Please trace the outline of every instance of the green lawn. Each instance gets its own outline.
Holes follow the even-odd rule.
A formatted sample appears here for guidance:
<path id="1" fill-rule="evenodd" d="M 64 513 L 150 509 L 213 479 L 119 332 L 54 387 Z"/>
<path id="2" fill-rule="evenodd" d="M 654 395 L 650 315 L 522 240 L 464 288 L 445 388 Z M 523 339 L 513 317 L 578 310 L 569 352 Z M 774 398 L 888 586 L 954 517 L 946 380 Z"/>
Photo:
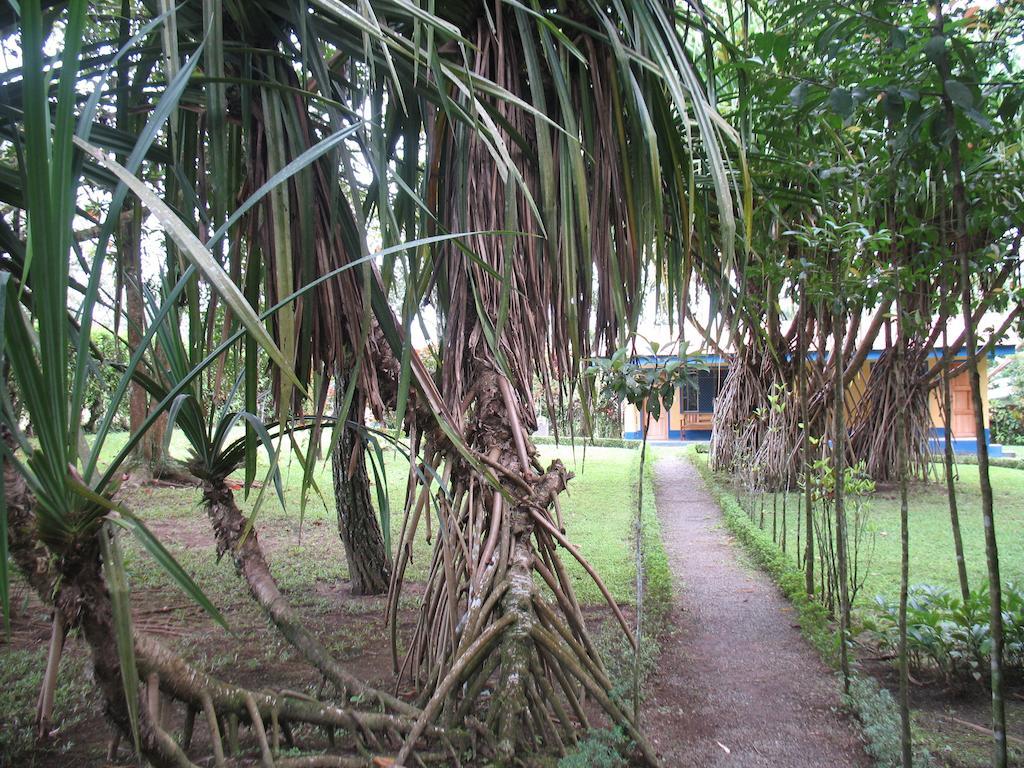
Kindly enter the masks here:
<path id="1" fill-rule="evenodd" d="M 909 505 L 910 584 L 935 584 L 957 589 L 958 582 L 951 526 L 944 482 L 939 474 L 934 481 L 913 483 L 910 488 Z M 857 602 L 864 605 L 880 593 L 891 597 L 898 593 L 900 577 L 900 533 L 898 488 L 894 485 L 884 485 L 867 500 L 868 531 L 862 561 L 867 567 L 867 576 Z M 1024 574 L 1024 470 L 993 467 L 991 473 L 994 492 L 996 529 L 999 540 L 1001 572 L 1004 581 L 1023 581 Z M 959 467 L 958 500 L 965 559 L 972 588 L 981 585 L 987 577 L 977 465 L 963 465 Z M 798 522 L 795 513 L 801 501 L 797 493 L 789 493 L 787 523 L 789 548 L 794 558 Z M 771 494 L 766 496 L 768 526 L 771 518 Z M 941 474 L 941 466 L 934 466 Z"/>
<path id="2" fill-rule="evenodd" d="M 215 674 L 228 677 L 254 672 L 295 656 L 285 641 L 266 630 L 266 623 L 227 558 L 218 562 L 198 487 L 125 486 L 120 501 L 142 518 L 229 619 L 231 636 L 204 617 L 128 535 L 122 538 L 138 627 L 161 638 L 194 663 Z M 365 618 L 382 614 L 382 598 L 349 600 L 342 581 L 348 577 L 343 548 L 337 534 L 330 466 L 321 464 L 314 475 L 326 502 L 314 491 L 309 496 L 300 531 L 301 468 L 286 451 L 282 462 L 285 506 L 269 491 L 258 516 L 257 528 L 275 576 L 312 631 L 323 639 L 329 650 L 347 664 L 381 641 L 381 622 Z M 558 456 L 575 475 L 560 503 L 569 538 L 593 564 L 618 602 L 633 603 L 635 566 L 631 540 L 639 452 L 612 448 L 541 447 L 543 464 Z M 14 647 L 0 647 L 0 765 L 31 764 L 28 756 L 36 754 L 31 724 L 46 654 L 45 642 L 20 640 Z M 63 663 L 54 716 L 61 729 L 53 748 L 91 754 L 101 750 L 88 733 L 72 732 L 73 727 L 90 731 L 100 706 L 85 673 L 86 658 L 83 646 L 72 643 Z M 648 471 L 645 511 L 649 588 L 647 604 L 650 617 L 667 601 L 669 581 L 654 511 L 652 482 Z M 408 464 L 398 453 L 386 453 L 387 483 L 392 506 L 391 537 L 397 543 Z M 13 586 L 15 636 L 45 633 L 44 616 L 31 608 L 27 588 L 16 576 Z M 600 591 L 570 555 L 561 552 L 582 604 L 604 605 Z M 407 581 L 423 581 L 429 566 L 431 548 L 421 524 Z M 400 604 L 409 611 L 418 608 L 417 590 L 408 588 Z M 124 444 L 124 435 L 113 435 L 102 455 L 108 458 Z M 171 454 L 185 459 L 187 446 L 175 435 Z M 241 508 L 251 512 L 256 494 L 245 500 L 236 492 Z M 303 666 L 290 684 L 301 688 L 306 672 Z"/>
<path id="3" fill-rule="evenodd" d="M 631 602 L 633 598 L 635 570 L 630 542 L 635 504 L 635 485 L 638 452 L 626 449 L 540 446 L 542 464 L 558 456 L 575 476 L 560 501 L 568 536 L 601 575 L 616 600 Z M 258 515 L 260 537 L 272 543 L 272 567 L 283 588 L 301 599 L 302 586 L 347 578 L 347 568 L 337 535 L 330 466 L 321 461 L 315 473 L 317 488 L 308 495 L 304 512 L 301 508 L 302 469 L 286 449 L 282 460 L 285 506 L 268 489 Z M 230 590 L 225 578 L 232 569 L 227 562 L 216 563 L 198 488 L 154 488 L 131 490 L 126 501 L 163 539 L 165 544 L 205 589 L 208 583 Z M 385 467 L 391 510 L 391 532 L 393 549 L 401 533 L 403 499 L 409 463 L 397 452 L 386 451 Z M 142 550 L 129 545 L 127 556 L 135 585 L 158 586 L 167 583 L 162 573 L 152 568 Z M 562 552 L 581 603 L 603 603 L 601 593 L 570 554 Z M 426 539 L 426 526 L 421 522 L 407 576 L 410 582 L 425 579 L 430 560 L 430 545 Z M 123 436 L 113 435 L 102 453 L 111 456 L 123 443 Z M 185 444 L 176 435 L 172 443 L 172 454 L 182 459 L 187 455 Z M 252 509 L 257 493 L 244 500 L 240 491 L 235 494 L 241 508 L 248 513 Z M 260 457 L 260 478 L 266 470 L 265 456 Z"/>

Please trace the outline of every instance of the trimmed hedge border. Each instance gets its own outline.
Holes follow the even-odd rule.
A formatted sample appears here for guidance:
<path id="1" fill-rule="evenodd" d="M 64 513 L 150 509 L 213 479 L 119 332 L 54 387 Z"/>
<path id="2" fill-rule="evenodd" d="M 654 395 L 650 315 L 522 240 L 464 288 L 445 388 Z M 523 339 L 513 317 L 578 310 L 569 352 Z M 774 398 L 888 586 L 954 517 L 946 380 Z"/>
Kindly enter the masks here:
<path id="1" fill-rule="evenodd" d="M 990 466 L 1020 470 L 1024 470 L 1024 459 L 1011 458 L 1007 457 L 990 457 L 989 462 Z M 956 463 L 967 465 L 977 465 L 978 461 L 976 455 L 959 455 L 955 457 Z M 932 463 L 942 464 L 942 457 L 933 454 Z"/>
<path id="2" fill-rule="evenodd" d="M 617 438 L 587 438 L 578 435 L 575 442 L 577 446 L 601 447 L 635 449 L 640 447 L 642 441 Z M 555 437 L 549 436 L 532 435 L 530 439 L 536 445 L 556 445 Z M 562 437 L 557 444 L 569 446 L 573 444 L 573 440 L 567 437 Z"/>

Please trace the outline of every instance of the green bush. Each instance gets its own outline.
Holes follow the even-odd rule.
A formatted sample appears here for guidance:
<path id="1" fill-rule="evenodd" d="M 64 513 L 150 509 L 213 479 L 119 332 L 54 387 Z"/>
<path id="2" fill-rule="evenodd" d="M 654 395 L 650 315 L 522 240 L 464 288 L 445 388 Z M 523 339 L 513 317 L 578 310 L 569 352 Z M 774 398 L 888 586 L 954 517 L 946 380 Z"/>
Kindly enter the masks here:
<path id="1" fill-rule="evenodd" d="M 629 741 L 621 729 L 617 727 L 613 729 L 592 729 L 587 732 L 587 736 L 577 744 L 575 748 L 559 761 L 558 768 L 625 768 L 628 764 L 622 754 L 629 745 Z"/>
<path id="2" fill-rule="evenodd" d="M 1001 444 L 1010 444 L 1015 445 L 1024 444 L 1024 401 L 1008 401 L 992 402 L 990 410 L 990 421 L 991 435 L 993 442 Z"/>
<path id="3" fill-rule="evenodd" d="M 987 585 L 971 592 L 966 605 L 960 596 L 943 587 L 917 584 L 909 590 L 907 610 L 907 646 L 910 664 L 914 669 L 938 672 L 946 682 L 960 682 L 970 679 L 983 680 L 988 669 L 990 646 L 989 598 Z M 1024 591 L 1008 582 L 1003 589 L 1004 663 L 1007 670 L 1024 670 Z M 898 602 L 877 596 L 875 613 L 865 619 L 865 627 L 882 647 L 895 651 L 898 646 Z"/>
<path id="4" fill-rule="evenodd" d="M 855 676 L 851 678 L 849 693 L 844 696 L 844 703 L 861 723 L 865 750 L 879 768 L 895 768 L 901 764 L 901 722 L 898 706 L 889 691 L 880 687 L 874 679 L 866 676 Z M 931 765 L 930 755 L 922 750 L 915 750 L 914 765 L 923 768 Z"/>
<path id="5" fill-rule="evenodd" d="M 585 446 L 634 449 L 640 447 L 642 441 L 617 438 L 588 438 L 577 435 L 575 442 L 579 446 Z M 530 440 L 536 445 L 555 445 L 557 440 L 552 436 L 533 435 Z M 570 445 L 574 441 L 562 434 L 557 444 Z"/>

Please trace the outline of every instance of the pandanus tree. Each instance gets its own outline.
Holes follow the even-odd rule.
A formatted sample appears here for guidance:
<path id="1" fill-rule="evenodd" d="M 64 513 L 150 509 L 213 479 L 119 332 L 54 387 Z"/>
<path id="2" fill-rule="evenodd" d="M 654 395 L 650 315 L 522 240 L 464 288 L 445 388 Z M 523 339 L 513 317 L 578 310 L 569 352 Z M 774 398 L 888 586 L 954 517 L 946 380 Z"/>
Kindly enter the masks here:
<path id="1" fill-rule="evenodd" d="M 692 67 L 670 6 L 639 1 L 626 7 L 581 3 L 559 10 L 493 4 L 440 6 L 472 44 L 468 69 L 513 96 L 495 103 L 495 120 L 506 143 L 501 151 L 439 112 L 425 134 L 424 202 L 437 215 L 427 231 L 503 231 L 501 237 L 469 236 L 464 247 L 442 244 L 410 270 L 421 275 L 414 301 L 434 300 L 442 326 L 436 387 L 413 359 L 410 373 L 432 407 L 444 414 L 443 429 L 412 433 L 414 451 L 432 471 L 412 467 L 406 517 L 393 575 L 389 613 L 393 638 L 410 542 L 432 507 L 439 527 L 420 615 L 409 648 L 395 669 L 414 684 L 424 708 L 420 725 L 472 715 L 493 674 L 502 695 L 491 698 L 484 730 L 502 760 L 538 747 L 557 752 L 574 739 L 573 719 L 589 722 L 579 696 L 583 690 L 633 737 L 648 762 L 657 762 L 652 747 L 611 692 L 611 684 L 584 621 L 560 553 L 568 550 L 597 581 L 631 642 L 636 640 L 594 570 L 570 542 L 558 509 L 558 497 L 572 477 L 559 460 L 542 467 L 528 435 L 536 428 L 531 382 L 572 380 L 593 349 L 609 349 L 637 322 L 641 279 L 649 262 L 673 292 L 681 288 L 688 264 L 717 271 L 734 256 L 733 176 L 727 173 L 723 140 L 733 135 L 709 103 Z M 721 255 L 693 251 L 694 221 L 714 214 L 721 232 Z M 689 193 L 703 167 L 713 214 Z M 454 93 L 456 107 L 489 95 Z M 398 758 L 405 761 L 415 741 L 410 737 Z"/>
<path id="2" fill-rule="evenodd" d="M 295 387 L 302 388 L 290 358 L 276 345 L 262 323 L 315 284 L 294 292 L 286 282 L 274 305 L 260 316 L 227 270 L 242 269 L 238 261 L 225 262 L 217 243 L 263 196 L 324 153 L 323 141 L 302 154 L 253 193 L 231 216 L 214 208 L 212 234 L 203 209 L 192 223 L 173 210 L 163 197 L 175 198 L 196 178 L 194 161 L 166 174 L 186 184 L 165 184 L 162 196 L 139 177 L 143 160 L 152 155 L 166 166 L 174 163 L 153 145 L 178 106 L 196 68 L 203 46 L 181 63 L 171 56 L 167 81 L 138 137 L 114 136 L 116 148 L 127 146 L 125 164 L 116 162 L 90 140 L 111 67 L 125 56 L 137 59 L 137 45 L 169 20 L 170 10 L 145 25 L 114 54 L 79 65 L 87 3 L 72 3 L 65 13 L 63 65 L 50 93 L 41 57 L 47 36 L 38 2 L 21 8 L 20 26 L 26 67 L 11 77 L 25 118 L 7 126 L 24 164 L 16 169 L 27 193 L 13 201 L 27 212 L 28 238 L 17 274 L 4 272 L 5 323 L 4 350 L 15 386 L 38 433 L 36 445 L 19 435 L 14 414 L 5 407 L 5 507 L 2 560 L 6 566 L 8 542 L 15 562 L 45 602 L 53 603 L 68 627 L 82 628 L 108 712 L 118 729 L 134 735 L 137 748 L 155 765 L 188 765 L 183 749 L 163 731 L 154 712 L 139 702 L 138 678 L 149 680 L 149 702 L 160 690 L 187 705 L 186 733 L 198 712 L 205 712 L 215 756 L 222 762 L 220 718 L 246 719 L 270 758 L 264 722 L 273 722 L 275 744 L 281 728 L 290 739 L 289 721 L 344 729 L 360 748 L 368 738 L 375 748 L 410 731 L 411 720 L 244 690 L 206 676 L 132 628 L 115 526 L 128 528 L 187 591 L 219 618 L 209 601 L 139 519 L 113 501 L 120 466 L 151 424 L 170 409 L 181 422 L 194 451 L 192 469 L 203 478 L 209 508 L 224 550 L 229 548 L 256 594 L 279 624 L 292 624 L 295 645 L 312 647 L 291 619 L 257 549 L 223 484 L 226 476 L 244 458 L 256 459 L 244 443 L 227 439 L 234 416 L 209 412 L 195 381 L 244 335 L 254 345 L 245 363 L 255 369 L 259 348 Z M 89 338 L 104 272 L 104 255 L 129 192 L 140 200 L 166 231 L 169 242 L 169 292 L 154 310 L 113 395 L 107 418 L 89 445 L 80 433 L 83 382 L 89 374 Z M 89 268 L 81 307 L 73 316 L 68 309 L 73 224 L 83 167 L 90 181 L 107 186 L 111 200 Z M 133 379 L 144 384 L 160 401 L 122 451 L 101 471 L 97 462 L 117 405 Z M 180 300 L 188 307 L 190 340 L 212 324 L 202 314 L 202 300 L 216 295 L 232 312 L 218 345 L 184 347 L 175 307 Z M 413 708 L 388 696 L 370 696 L 365 704 L 409 713 Z M 96 80 L 91 96 L 78 102 L 77 77 Z M 365 685 L 338 685 L 343 693 L 366 693 Z M 179 122 L 168 131 L 174 141 L 188 134 Z M 345 266 L 318 276 L 320 284 L 350 267 Z M 8 609 L 6 569 L 2 581 L 5 617 Z M 148 370 L 141 365 L 157 333 Z M 68 349 L 76 349 L 75 366 L 68 366 Z M 110 147 L 111 135 L 99 130 L 104 147 Z M 248 427 L 259 429 L 249 413 Z"/>
<path id="3" fill-rule="evenodd" d="M 506 760 L 522 748 L 560 751 L 590 719 L 584 694 L 631 734 L 648 762 L 657 762 L 652 748 L 618 701 L 583 619 L 558 548 L 568 549 L 601 582 L 561 529 L 556 497 L 571 476 L 558 462 L 541 468 L 527 435 L 536 423 L 528 386 L 538 373 L 559 388 L 581 371 L 581 359 L 624 338 L 640 311 L 635 298 L 646 270 L 677 293 L 692 270 L 716 284 L 734 256 L 730 130 L 713 109 L 693 71 L 673 7 L 649 1 L 610 10 L 596 3 L 558 10 L 497 4 L 480 9 L 450 4 L 436 16 L 404 2 L 357 14 L 338 4 L 250 5 L 234 16 L 215 3 L 154 7 L 157 17 L 87 66 L 78 65 L 86 3 L 68 5 L 61 72 L 50 92 L 40 56 L 47 36 L 38 2 L 20 7 L 25 66 L 16 92 L 25 117 L 8 132 L 19 147 L 29 231 L 23 268 L 5 295 L 5 354 L 39 435 L 38 445 L 19 438 L 5 450 L 8 540 L 27 578 L 88 640 L 109 714 L 154 765 L 188 765 L 188 759 L 138 693 L 139 678 L 187 706 L 186 733 L 204 712 L 215 757 L 221 759 L 221 718 L 248 721 L 267 762 L 278 733 L 299 722 L 346 732 L 345 749 L 384 751 L 401 741 L 400 764 L 429 744 L 465 747 L 460 730 L 438 731 L 463 717 L 483 734 L 486 752 Z M 107 247 L 129 193 L 155 217 L 168 236 L 167 294 L 155 307 L 123 374 L 117 397 L 136 379 L 159 401 L 130 444 L 167 410 L 187 436 L 217 537 L 275 621 L 323 672 L 329 665 L 293 626 L 247 522 L 225 490 L 226 475 L 242 463 L 251 482 L 259 427 L 252 418 L 206 408 L 196 379 L 236 343 L 243 347 L 243 408 L 252 415 L 253 380 L 263 354 L 277 373 L 278 431 L 309 391 L 341 366 L 347 383 L 339 421 L 359 397 L 377 409 L 393 402 L 409 425 L 412 447 L 406 524 L 391 589 L 392 622 L 416 523 L 432 505 L 442 529 L 406 669 L 420 693 L 422 709 L 379 694 L 361 703 L 388 707 L 389 714 L 240 688 L 203 674 L 132 628 L 114 526 L 127 527 L 195 598 L 216 611 L 140 521 L 111 498 L 124 451 L 99 472 L 100 438 L 83 451 L 78 428 L 89 335 Z M 118 76 L 147 78 L 158 64 L 140 43 L 162 35 L 164 84 L 136 136 L 92 132 L 111 66 L 128 61 Z M 78 316 L 70 323 L 66 306 L 73 222 L 81 168 L 107 186 L 111 198 Z M 400 324 L 386 302 L 394 261 L 371 263 L 356 155 L 368 158 L 382 231 L 390 240 L 420 229 L 419 249 L 406 259 L 406 300 Z M 408 346 L 408 321 L 421 301 L 434 300 L 445 328 L 434 377 Z M 367 93 L 371 107 L 369 137 L 349 148 L 341 135 Z M 481 692 L 492 676 L 504 690 L 477 723 Z M 140 178 L 144 159 L 164 170 L 157 190 Z M 340 275 L 314 302 L 292 306 L 293 301 Z M 236 417 L 246 421 L 246 437 L 232 443 L 226 434 Z M 78 78 L 100 78 L 88 98 L 78 92 Z M 477 232 L 457 247 L 441 244 L 459 231 Z M 223 304 L 219 337 L 214 312 L 205 301 Z M 177 301 L 187 306 L 187 322 L 175 323 Z M 696 233 L 707 247 L 714 230 L 718 246 L 693 249 Z M 288 56 L 309 65 L 297 76 Z M 71 345 L 81 366 L 66 365 Z M 554 601 L 533 583 L 538 573 Z M 244 188 L 240 208 L 229 190 Z"/>

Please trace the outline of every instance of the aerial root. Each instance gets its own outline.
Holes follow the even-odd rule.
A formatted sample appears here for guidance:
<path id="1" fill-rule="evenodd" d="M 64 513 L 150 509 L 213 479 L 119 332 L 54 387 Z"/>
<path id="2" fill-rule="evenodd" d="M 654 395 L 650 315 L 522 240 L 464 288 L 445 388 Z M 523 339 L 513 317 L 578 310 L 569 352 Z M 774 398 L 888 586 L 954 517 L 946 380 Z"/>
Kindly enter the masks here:
<path id="1" fill-rule="evenodd" d="M 385 692 L 371 687 L 347 671 L 337 661 L 305 626 L 280 589 L 271 572 L 255 530 L 249 529 L 248 521 L 235 504 L 233 493 L 224 481 L 211 480 L 204 483 L 203 490 L 204 500 L 217 542 L 218 555 L 231 553 L 237 573 L 245 580 L 251 595 L 288 642 L 314 667 L 343 694 L 353 693 L 360 695 L 363 699 L 394 713 L 414 717 L 420 714 L 415 707 Z"/>
<path id="2" fill-rule="evenodd" d="M 192 766 L 181 746 L 159 727 L 158 691 L 184 704 L 189 712 L 203 712 L 209 731 L 215 766 L 227 766 L 220 722 L 226 721 L 229 750 L 235 755 L 239 754 L 238 727 L 241 721 L 249 725 L 260 750 L 260 764 L 266 768 L 279 768 L 287 765 L 366 766 L 374 756 L 387 754 L 415 733 L 414 740 L 423 738 L 452 752 L 454 743 L 461 747 L 466 743 L 463 734 L 449 734 L 426 722 L 415 721 L 405 716 L 340 708 L 293 691 L 253 691 L 224 682 L 193 668 L 150 637 L 136 637 L 136 652 L 140 673 L 148 683 L 146 711 L 164 764 L 182 767 Z M 320 728 L 332 736 L 336 730 L 346 734 L 351 755 L 320 755 L 284 760 L 275 757 L 282 732 L 289 743 L 293 741 L 289 725 L 304 724 Z M 431 760 L 439 752 L 421 752 L 419 758 Z M 271 722 L 271 736 L 266 731 L 266 722 Z M 451 761 L 449 753 L 442 761 Z"/>
<path id="3" fill-rule="evenodd" d="M 500 654 L 491 652 L 497 644 L 520 643 L 524 640 L 514 632 L 521 619 L 516 612 L 507 612 L 486 625 L 469 646 L 460 652 L 455 663 L 435 689 L 398 753 L 397 764 L 403 766 L 416 757 L 417 741 L 427 724 L 439 719 L 442 723 L 463 721 L 482 736 L 490 753 L 495 754 L 536 746 L 535 739 L 557 754 L 564 755 L 569 745 L 576 744 L 578 727 L 589 728 L 590 722 L 581 703 L 581 695 L 588 695 L 598 703 L 612 722 L 621 726 L 636 744 L 648 765 L 659 765 L 653 748 L 639 731 L 626 710 L 617 704 L 610 693 L 611 682 L 604 670 L 542 598 L 532 590 L 527 603 L 535 620 L 527 622 L 525 643 L 510 666 L 507 650 Z M 500 664 L 506 683 L 501 685 L 501 697 L 492 701 L 488 713 L 489 722 L 476 729 L 468 717 Z M 514 686 L 522 692 L 522 701 L 515 702 L 510 692 Z M 527 723 L 529 728 L 517 727 Z"/>
<path id="4" fill-rule="evenodd" d="M 482 633 L 472 645 L 465 651 L 439 686 L 407 736 L 397 759 L 398 764 L 402 765 L 408 759 L 417 740 L 427 726 L 437 715 L 451 690 L 467 674 L 475 669 L 481 657 L 499 637 L 506 627 L 514 621 L 514 616 L 504 616 Z"/>

